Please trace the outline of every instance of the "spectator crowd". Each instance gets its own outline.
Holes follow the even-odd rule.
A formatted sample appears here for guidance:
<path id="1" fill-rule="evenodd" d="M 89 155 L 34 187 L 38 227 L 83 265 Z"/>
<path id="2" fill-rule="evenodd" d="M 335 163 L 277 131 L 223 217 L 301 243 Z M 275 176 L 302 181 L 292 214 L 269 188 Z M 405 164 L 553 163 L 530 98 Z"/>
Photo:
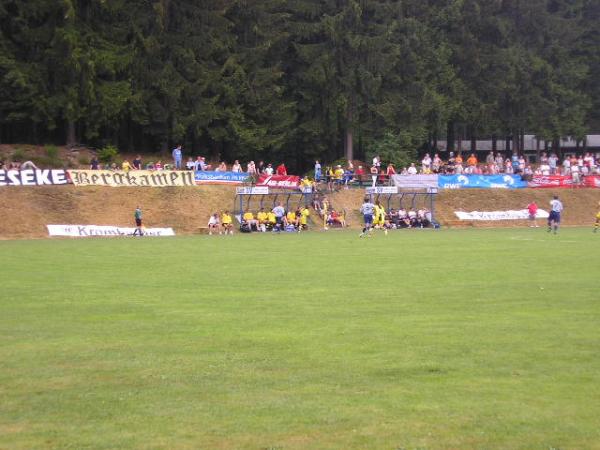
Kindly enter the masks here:
<path id="1" fill-rule="evenodd" d="M 517 153 L 508 154 L 490 151 L 481 162 L 475 153 L 466 154 L 450 152 L 445 160 L 438 153 L 430 154 L 426 153 L 419 163 L 413 163 L 401 168 L 396 168 L 393 163 L 383 164 L 380 156 L 374 156 L 370 165 L 350 161 L 344 164 L 322 166 L 319 160 L 315 161 L 313 173 L 302 180 L 301 188 L 310 188 L 315 191 L 319 185 L 324 185 L 327 191 L 332 192 L 355 184 L 361 187 L 387 184 L 391 177 L 395 175 L 439 174 L 443 175 L 464 174 L 494 175 L 499 174 L 519 174 L 526 180 L 535 175 L 550 176 L 555 175 L 572 176 L 574 183 L 578 183 L 586 175 L 600 175 L 600 153 L 567 154 L 562 160 L 554 153 L 541 152 L 537 165 L 530 164 L 525 156 Z M 181 170 L 231 172 L 246 173 L 251 176 L 264 175 L 288 175 L 288 170 L 284 162 L 275 167 L 270 163 L 250 161 L 243 164 L 237 159 L 230 166 L 224 161 L 210 165 L 204 156 L 189 157 L 184 161 L 182 145 L 179 145 L 171 151 L 171 160 L 165 163 L 161 159 L 154 161 L 144 162 L 141 155 L 137 155 L 133 160 L 123 160 L 122 163 L 102 164 L 97 156 L 93 156 L 88 167 L 92 170 L 121 170 L 126 172 L 134 170 Z M 21 162 L 15 161 L 7 163 L 0 161 L 0 169 L 13 170 L 39 169 L 32 161 Z"/>

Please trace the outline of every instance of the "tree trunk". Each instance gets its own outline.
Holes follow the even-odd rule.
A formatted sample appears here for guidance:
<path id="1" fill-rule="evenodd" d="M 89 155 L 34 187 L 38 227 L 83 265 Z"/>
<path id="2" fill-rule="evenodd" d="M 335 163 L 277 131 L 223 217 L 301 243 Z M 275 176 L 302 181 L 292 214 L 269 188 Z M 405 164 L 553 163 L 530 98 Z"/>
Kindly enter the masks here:
<path id="1" fill-rule="evenodd" d="M 563 157 L 560 147 L 560 138 L 556 137 L 555 137 L 552 144 L 553 150 L 556 154 L 558 157 L 562 159 L 562 155 Z"/>
<path id="2" fill-rule="evenodd" d="M 510 156 L 511 152 L 511 147 L 512 137 L 509 135 L 507 135 L 505 139 L 505 152 L 507 152 Z"/>
<path id="3" fill-rule="evenodd" d="M 353 132 L 352 123 L 353 117 L 352 112 L 352 108 L 353 107 L 349 106 L 347 112 L 347 126 L 345 134 L 345 156 L 347 161 L 349 162 L 353 161 L 354 157 L 353 144 Z"/>
<path id="4" fill-rule="evenodd" d="M 454 141 L 455 141 L 455 137 L 454 122 L 450 120 L 447 124 L 447 139 L 446 146 L 448 151 L 450 152 L 455 150 Z"/>
<path id="5" fill-rule="evenodd" d="M 521 129 L 520 132 L 520 144 L 521 152 L 524 153 L 525 151 L 525 133 L 524 129 Z"/>
<path id="6" fill-rule="evenodd" d="M 77 143 L 76 134 L 76 125 L 74 121 L 70 120 L 67 121 L 66 140 L 66 144 L 68 147 L 73 146 Z"/>
<path id="7" fill-rule="evenodd" d="M 348 126 L 345 136 L 345 155 L 346 159 L 350 162 L 354 159 L 353 146 L 353 132 L 351 126 Z"/>

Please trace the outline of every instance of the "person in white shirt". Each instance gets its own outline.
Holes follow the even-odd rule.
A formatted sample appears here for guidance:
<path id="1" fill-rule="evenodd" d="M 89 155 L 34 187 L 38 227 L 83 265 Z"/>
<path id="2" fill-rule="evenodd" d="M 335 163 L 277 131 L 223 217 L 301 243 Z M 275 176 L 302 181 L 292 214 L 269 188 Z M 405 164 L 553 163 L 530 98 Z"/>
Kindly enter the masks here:
<path id="1" fill-rule="evenodd" d="M 378 156 L 374 156 L 373 158 L 372 165 L 378 169 L 380 168 L 381 162 L 380 157 Z"/>
<path id="2" fill-rule="evenodd" d="M 429 173 L 431 168 L 432 160 L 429 154 L 427 153 L 422 160 L 422 169 L 423 173 Z"/>
<path id="3" fill-rule="evenodd" d="M 576 164 L 571 166 L 571 171 L 572 181 L 574 185 L 579 185 L 581 181 L 581 176 L 580 167 Z"/>
<path id="4" fill-rule="evenodd" d="M 270 176 L 273 175 L 274 171 L 274 170 L 271 164 L 268 164 L 266 168 L 265 169 L 265 174 Z"/>
<path id="5" fill-rule="evenodd" d="M 189 157 L 186 163 L 186 169 L 189 170 L 194 170 L 195 168 L 195 163 L 191 157 Z"/>
<path id="6" fill-rule="evenodd" d="M 416 167 L 414 163 L 411 163 L 410 167 L 408 168 L 407 173 L 410 175 L 416 175 L 418 172 Z"/>
<path id="7" fill-rule="evenodd" d="M 551 210 L 548 219 L 548 226 L 547 233 L 552 231 L 557 234 L 561 219 L 561 213 L 564 209 L 562 204 L 558 197 L 556 194 L 550 202 Z"/>
<path id="8" fill-rule="evenodd" d="M 242 172 L 242 167 L 240 163 L 239 164 L 239 160 L 235 160 L 233 165 L 232 166 L 231 171 L 234 172 L 238 173 Z"/>
<path id="9" fill-rule="evenodd" d="M 570 156 L 566 156 L 564 160 L 562 166 L 563 164 L 563 175 L 569 175 L 571 172 L 571 165 Z"/>
<path id="10" fill-rule="evenodd" d="M 219 218 L 218 213 L 214 213 L 214 214 L 210 216 L 208 224 L 209 235 L 212 235 L 213 231 L 216 233 L 217 232 L 222 235 L 220 228 L 220 222 Z"/>

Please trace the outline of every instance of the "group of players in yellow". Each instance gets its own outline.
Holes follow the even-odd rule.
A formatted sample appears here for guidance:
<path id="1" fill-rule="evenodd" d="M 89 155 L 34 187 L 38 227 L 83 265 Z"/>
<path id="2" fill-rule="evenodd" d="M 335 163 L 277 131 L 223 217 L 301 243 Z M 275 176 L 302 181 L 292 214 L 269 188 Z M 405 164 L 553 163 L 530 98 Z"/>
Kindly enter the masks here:
<path id="1" fill-rule="evenodd" d="M 240 216 L 240 230 L 249 232 L 254 231 L 264 232 L 269 231 L 302 231 L 308 229 L 308 219 L 310 212 L 307 206 L 301 206 L 294 210 L 285 211 L 282 205 L 278 205 L 271 210 L 266 210 L 262 208 L 255 214 L 248 209 Z M 233 217 L 227 210 L 220 215 L 216 212 L 210 217 L 208 225 L 209 234 L 233 234 Z"/>

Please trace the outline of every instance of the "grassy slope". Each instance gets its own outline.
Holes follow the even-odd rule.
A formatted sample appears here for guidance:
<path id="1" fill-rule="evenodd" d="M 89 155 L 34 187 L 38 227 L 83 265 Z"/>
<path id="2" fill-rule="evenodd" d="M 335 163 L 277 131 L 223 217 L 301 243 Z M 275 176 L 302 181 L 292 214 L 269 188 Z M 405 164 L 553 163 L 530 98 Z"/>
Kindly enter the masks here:
<path id="1" fill-rule="evenodd" d="M 567 229 L 557 236 L 530 229 L 398 232 L 359 241 L 354 232 L 159 239 L 70 240 L 0 242 L 0 262 L 4 279 L 0 302 L 0 448 L 374 448 L 594 448 L 600 441 L 596 418 L 600 415 L 600 374 L 597 289 L 600 237 L 587 229 Z"/>
<path id="2" fill-rule="evenodd" d="M 178 234 L 196 234 L 199 227 L 205 227 L 211 213 L 225 209 L 231 209 L 234 205 L 234 188 L 229 186 L 209 186 L 182 188 L 116 188 L 98 187 L 50 186 L 46 187 L 0 187 L 0 202 L 5 213 L 0 224 L 0 239 L 9 239 L 47 236 L 46 224 L 85 224 L 131 226 L 133 211 L 138 204 L 143 207 L 145 223 L 149 226 L 172 226 Z M 541 207 L 546 209 L 553 192 L 545 189 L 501 190 L 466 190 L 440 191 L 436 203 L 436 216 L 443 225 L 456 220 L 454 211 L 523 209 L 534 198 Z M 600 198 L 600 190 L 594 189 L 560 190 L 561 198 L 565 204 L 564 225 L 586 225 L 593 221 Z M 355 228 L 361 226 L 362 220 L 358 212 L 364 194 L 364 190 L 352 189 L 329 195 L 333 208 L 347 210 L 348 225 Z M 523 226 L 525 222 L 506 221 L 477 223 L 476 226 Z M 256 211 L 259 206 L 259 199 L 255 199 L 250 208 Z M 272 197 L 265 200 L 265 207 L 274 201 Z M 286 199 L 280 195 L 278 200 Z M 395 202 L 392 207 L 399 206 Z M 292 200 L 298 202 L 298 197 Z"/>

